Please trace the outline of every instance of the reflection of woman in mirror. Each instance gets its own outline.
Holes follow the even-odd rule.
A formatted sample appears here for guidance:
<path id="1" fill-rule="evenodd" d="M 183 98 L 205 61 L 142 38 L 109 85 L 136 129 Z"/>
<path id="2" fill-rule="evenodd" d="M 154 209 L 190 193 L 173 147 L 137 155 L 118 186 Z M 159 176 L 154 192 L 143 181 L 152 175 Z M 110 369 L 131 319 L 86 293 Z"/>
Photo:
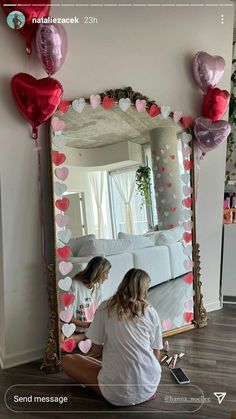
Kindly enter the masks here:
<path id="1" fill-rule="evenodd" d="M 111 266 L 110 262 L 104 257 L 97 256 L 90 260 L 86 268 L 78 274 L 74 276 L 72 286 L 72 291 L 75 296 L 73 307 L 74 315 L 70 323 L 76 324 L 76 333 L 72 336 L 77 342 L 86 339 L 86 332 L 92 321 L 96 310 L 102 301 L 101 286 L 103 282 L 107 279 Z"/>
<path id="2" fill-rule="evenodd" d="M 127 272 L 115 295 L 102 303 L 96 312 L 92 323 L 87 333 L 87 337 L 92 341 L 91 351 L 95 353 L 102 352 L 102 362 L 95 359 L 77 354 L 63 356 L 62 361 L 62 366 L 65 372 L 81 384 L 86 385 L 114 405 L 121 406 L 137 404 L 154 398 L 161 375 L 161 368 L 159 363 L 160 349 L 162 349 L 162 338 L 160 321 L 156 311 L 147 301 L 147 292 L 151 279 L 145 271 L 133 268 Z"/>

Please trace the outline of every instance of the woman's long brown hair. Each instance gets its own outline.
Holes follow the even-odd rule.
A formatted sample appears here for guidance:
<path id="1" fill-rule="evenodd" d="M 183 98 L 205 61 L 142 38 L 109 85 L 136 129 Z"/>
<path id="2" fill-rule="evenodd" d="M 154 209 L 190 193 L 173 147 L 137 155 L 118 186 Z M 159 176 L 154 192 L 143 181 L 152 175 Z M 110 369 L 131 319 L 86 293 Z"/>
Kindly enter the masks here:
<path id="1" fill-rule="evenodd" d="M 132 268 L 127 272 L 119 286 L 115 295 L 110 298 L 107 302 L 108 315 L 110 316 L 112 311 L 116 311 L 117 316 L 119 320 L 125 315 L 132 319 L 137 318 L 144 315 L 145 308 L 149 305 L 146 299 L 148 287 L 151 281 L 149 275 L 144 271 L 140 269 L 136 269 Z"/>
<path id="2" fill-rule="evenodd" d="M 89 288 L 93 288 L 101 283 L 101 275 L 105 272 L 109 271 L 111 267 L 111 263 L 105 258 L 100 256 L 95 257 L 89 261 L 87 267 L 82 271 L 75 275 L 73 279 L 76 280 L 81 281 L 85 286 Z"/>

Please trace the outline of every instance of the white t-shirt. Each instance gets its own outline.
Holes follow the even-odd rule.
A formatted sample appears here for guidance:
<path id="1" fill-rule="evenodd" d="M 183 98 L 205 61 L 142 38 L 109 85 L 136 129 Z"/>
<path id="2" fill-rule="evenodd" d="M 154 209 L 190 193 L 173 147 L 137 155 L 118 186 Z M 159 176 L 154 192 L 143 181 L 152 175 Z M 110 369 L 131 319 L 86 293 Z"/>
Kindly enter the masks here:
<path id="1" fill-rule="evenodd" d="M 77 280 L 73 280 L 72 285 L 72 292 L 74 293 L 75 297 L 72 307 L 74 314 L 73 313 L 74 318 L 78 320 L 92 322 L 94 317 L 95 312 L 99 305 L 101 304 L 102 298 L 101 286 L 96 286 L 93 291 L 85 286 L 82 282 Z M 86 328 L 82 328 L 77 326 L 76 331 L 85 333 L 88 329 Z"/>
<path id="2" fill-rule="evenodd" d="M 161 326 L 158 314 L 152 306 L 148 306 L 145 310 L 144 316 L 140 317 L 137 322 L 126 317 L 119 321 L 114 310 L 109 318 L 106 307 L 106 302 L 103 302 L 96 312 L 93 322 L 90 326 L 86 334 L 94 343 L 100 345 L 104 343 L 102 359 L 102 368 L 99 373 L 98 378 L 99 387 L 104 397 L 111 403 L 118 406 L 124 406 L 138 404 L 148 400 L 155 393 L 161 377 L 161 367 L 153 352 L 153 349 L 163 349 L 162 341 Z"/>

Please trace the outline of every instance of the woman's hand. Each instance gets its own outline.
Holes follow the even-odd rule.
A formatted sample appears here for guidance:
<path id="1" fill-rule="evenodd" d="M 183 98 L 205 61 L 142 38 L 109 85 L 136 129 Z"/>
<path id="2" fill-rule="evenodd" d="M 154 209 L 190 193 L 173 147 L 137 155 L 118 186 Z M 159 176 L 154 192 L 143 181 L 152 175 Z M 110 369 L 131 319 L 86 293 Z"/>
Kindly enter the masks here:
<path id="1" fill-rule="evenodd" d="M 153 349 L 153 352 L 158 361 L 160 361 L 160 350 L 158 349 Z"/>

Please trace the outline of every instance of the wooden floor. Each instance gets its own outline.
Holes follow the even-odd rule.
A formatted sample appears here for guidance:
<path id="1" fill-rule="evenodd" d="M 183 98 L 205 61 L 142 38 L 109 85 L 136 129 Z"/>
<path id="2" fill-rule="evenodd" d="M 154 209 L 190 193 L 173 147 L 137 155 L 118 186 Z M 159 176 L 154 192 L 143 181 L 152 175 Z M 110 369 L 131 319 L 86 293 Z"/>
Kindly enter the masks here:
<path id="1" fill-rule="evenodd" d="M 210 313 L 208 326 L 202 329 L 198 329 L 168 338 L 171 352 L 185 352 L 186 356 L 179 363 L 191 380 L 191 384 L 181 386 L 175 383 L 166 365 L 164 365 L 161 382 L 156 400 L 147 402 L 141 405 L 127 408 L 115 408 L 95 396 L 88 390 L 79 386 L 66 386 L 73 382 L 62 373 L 45 376 L 43 372 L 39 370 L 40 361 L 9 369 L 0 371 L 0 419 L 10 418 L 17 415 L 17 418 L 63 418 L 67 416 L 71 419 L 80 419 L 107 418 L 112 419 L 141 418 L 149 419 L 153 418 L 190 419 L 194 418 L 201 419 L 219 419 L 230 418 L 230 412 L 236 409 L 236 305 L 227 305 L 221 310 Z M 49 395 L 68 396 L 69 402 L 66 406 L 58 405 L 60 410 L 54 413 L 15 413 L 6 408 L 4 401 L 4 395 L 9 386 L 20 384 L 9 391 L 6 399 L 9 404 L 14 395 Z M 213 392 L 227 392 L 226 397 L 220 406 Z M 41 386 L 25 387 L 21 384 L 37 384 Z M 176 403 L 176 397 L 180 399 L 182 403 Z M 67 410 L 75 412 L 66 414 Z M 186 403 L 183 397 L 187 398 Z M 57 387 L 59 383 L 63 385 Z"/>

